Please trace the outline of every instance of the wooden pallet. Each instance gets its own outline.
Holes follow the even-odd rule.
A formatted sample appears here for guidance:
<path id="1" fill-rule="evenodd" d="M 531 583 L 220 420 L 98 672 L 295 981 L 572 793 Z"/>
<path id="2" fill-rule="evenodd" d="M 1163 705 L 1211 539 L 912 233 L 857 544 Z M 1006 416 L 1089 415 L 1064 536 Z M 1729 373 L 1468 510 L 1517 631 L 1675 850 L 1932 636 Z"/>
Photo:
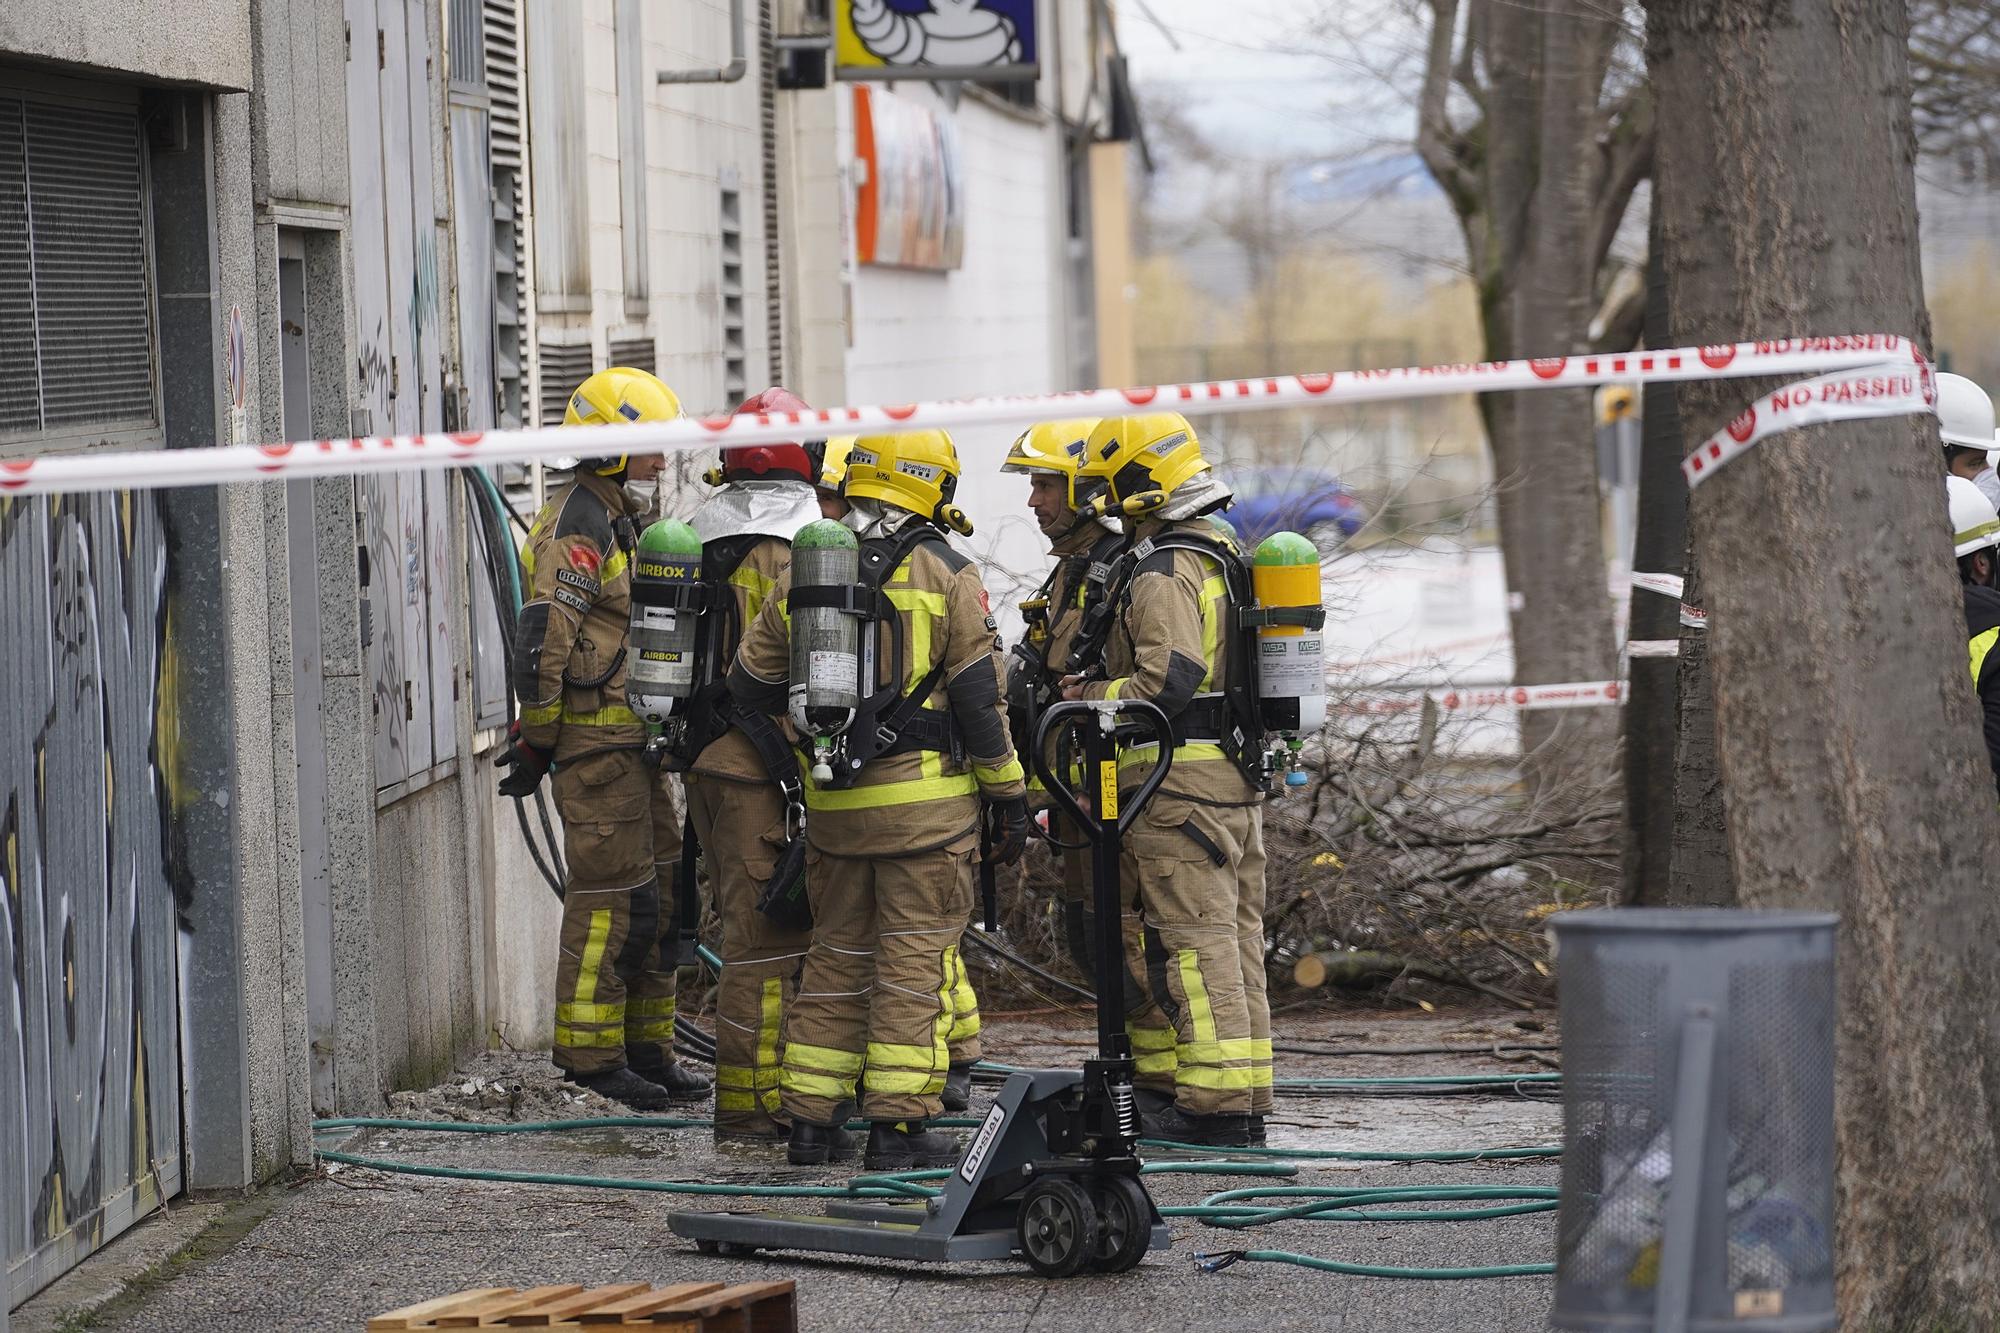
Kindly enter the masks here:
<path id="1" fill-rule="evenodd" d="M 724 1286 L 720 1283 L 687 1283 L 655 1288 L 646 1283 L 626 1283 L 587 1288 L 580 1284 L 547 1285 L 528 1289 L 490 1288 L 470 1290 L 404 1307 L 368 1319 L 368 1333 L 464 1328 L 542 1328 L 577 1329 L 636 1324 L 661 1333 L 796 1333 L 795 1283 L 789 1281 Z"/>

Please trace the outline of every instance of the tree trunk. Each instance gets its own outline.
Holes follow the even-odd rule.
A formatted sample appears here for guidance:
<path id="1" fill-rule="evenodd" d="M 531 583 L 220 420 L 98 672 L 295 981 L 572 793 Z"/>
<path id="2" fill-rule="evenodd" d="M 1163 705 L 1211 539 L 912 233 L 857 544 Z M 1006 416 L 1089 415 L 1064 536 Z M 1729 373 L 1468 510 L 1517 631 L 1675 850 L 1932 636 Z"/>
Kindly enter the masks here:
<path id="1" fill-rule="evenodd" d="M 1736 906 L 1737 899 L 1729 852 L 1723 788 L 1717 765 L 1715 709 L 1706 630 L 1681 628 L 1673 755 L 1674 769 L 1669 787 L 1661 793 L 1671 813 L 1674 842 L 1669 890 L 1663 901 L 1669 905 Z M 1704 606 L 1698 563 L 1690 550 L 1684 558 L 1684 600 L 1692 606 Z M 1676 483 L 1686 485 L 1676 473 Z"/>
<path id="2" fill-rule="evenodd" d="M 1518 62 L 1536 75 L 1510 81 L 1489 111 L 1496 155 L 1503 140 L 1522 161 L 1495 162 L 1495 171 L 1526 169 L 1535 173 L 1518 241 L 1501 249 L 1519 256 L 1510 280 L 1510 342 L 1517 356 L 1566 356 L 1585 351 L 1596 305 L 1590 234 L 1593 215 L 1596 111 L 1615 29 L 1582 0 L 1551 0 L 1536 13 L 1514 14 L 1495 24 L 1496 60 Z M 1588 390 L 1540 390 L 1512 395 L 1513 428 L 1494 437 L 1499 512 L 1517 682 L 1538 683 L 1607 679 L 1616 665 L 1604 559 L 1591 398 Z M 1571 739 L 1597 741 L 1607 752 L 1617 720 L 1611 713 L 1592 710 L 1565 716 L 1552 712 L 1522 713 L 1523 750 L 1532 753 L 1549 740 L 1560 722 Z"/>
<path id="3" fill-rule="evenodd" d="M 1935 421 L 1909 418 L 1827 425 L 1773 437 L 1693 494 L 1690 515 L 1710 624 L 1717 748 L 1737 891 L 1745 906 L 1830 908 L 1840 911 L 1838 1143 L 1841 1327 L 1862 1330 L 1988 1327 L 2000 1303 L 2000 1025 L 1990 1018 L 2000 1004 L 2000 910 L 1990 868 L 2000 863 L 2000 830 L 1964 655 L 1964 627 L 1944 516 Z M 1662 135 L 1656 169 L 1676 344 L 1879 331 L 1929 338 L 1918 264 L 1906 16 L 1901 0 L 1650 0 L 1647 42 Z M 1763 385 L 1720 382 L 1688 387 L 1680 401 L 1691 439 L 1720 427 Z"/>
<path id="4" fill-rule="evenodd" d="M 1629 664 L 1629 691 L 1624 712 L 1625 791 L 1627 814 L 1623 869 L 1625 900 L 1646 906 L 1673 902 L 1677 658 L 1634 656 Z M 1634 571 L 1680 575 L 1684 568 L 1687 490 L 1678 468 L 1682 454 L 1679 421 L 1671 384 L 1651 384 L 1644 388 L 1637 523 L 1632 564 Z M 1675 600 L 1635 588 L 1631 595 L 1627 637 L 1633 641 L 1661 641 L 1680 638 L 1678 610 Z M 1659 234 L 1659 211 L 1654 209 L 1650 224 L 1645 343 L 1650 348 L 1669 346 L 1666 280 Z"/>

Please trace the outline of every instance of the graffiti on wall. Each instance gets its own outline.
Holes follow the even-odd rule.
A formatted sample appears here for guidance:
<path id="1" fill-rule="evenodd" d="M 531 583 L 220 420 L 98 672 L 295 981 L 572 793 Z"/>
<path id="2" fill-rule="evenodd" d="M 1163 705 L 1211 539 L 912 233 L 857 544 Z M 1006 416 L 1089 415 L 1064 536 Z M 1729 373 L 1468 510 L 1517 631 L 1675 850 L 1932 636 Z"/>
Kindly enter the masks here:
<path id="1" fill-rule="evenodd" d="M 0 502 L 0 682 L 0 908 L 0 1142 L 0 1207 L 15 1300 L 103 1241 L 128 1217 L 178 1189 L 180 1149 L 176 982 L 176 897 L 190 890 L 174 876 L 172 773 L 178 748 L 170 706 L 173 670 L 166 590 L 167 533 L 154 496 L 127 494 Z"/>

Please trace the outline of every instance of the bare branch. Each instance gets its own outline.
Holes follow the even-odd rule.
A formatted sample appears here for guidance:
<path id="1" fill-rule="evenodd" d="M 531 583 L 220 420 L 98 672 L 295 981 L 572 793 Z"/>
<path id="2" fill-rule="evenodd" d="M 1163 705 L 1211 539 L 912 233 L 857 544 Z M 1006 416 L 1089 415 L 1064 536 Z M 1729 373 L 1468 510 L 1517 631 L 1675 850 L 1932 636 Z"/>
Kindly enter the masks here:
<path id="1" fill-rule="evenodd" d="M 1650 177 L 1653 164 L 1656 135 L 1651 94 L 1642 90 L 1609 123 L 1603 151 L 1604 164 L 1592 212 L 1591 245 L 1587 260 L 1593 281 L 1601 273 L 1637 187 Z"/>
<path id="2" fill-rule="evenodd" d="M 1627 290 L 1603 317 L 1602 332 L 1593 341 L 1591 350 L 1599 354 L 1630 351 L 1638 345 L 1643 333 L 1646 299 L 1645 287 L 1641 284 Z"/>
<path id="3" fill-rule="evenodd" d="M 1481 212 L 1478 176 L 1470 165 L 1471 141 L 1469 134 L 1455 129 L 1450 122 L 1448 102 L 1454 74 L 1453 53 L 1457 32 L 1458 0 L 1430 0 L 1433 19 L 1418 109 L 1417 151 L 1463 224 Z M 1475 273 L 1484 266 L 1476 241 L 1478 229 L 1468 224 L 1464 227 Z"/>

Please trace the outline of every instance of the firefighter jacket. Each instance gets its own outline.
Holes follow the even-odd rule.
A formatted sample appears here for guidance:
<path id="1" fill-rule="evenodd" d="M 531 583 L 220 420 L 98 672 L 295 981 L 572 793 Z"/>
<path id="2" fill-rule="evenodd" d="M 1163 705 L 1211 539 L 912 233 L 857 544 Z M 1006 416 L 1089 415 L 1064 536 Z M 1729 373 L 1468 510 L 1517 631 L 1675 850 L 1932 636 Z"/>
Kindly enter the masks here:
<path id="1" fill-rule="evenodd" d="M 738 649 L 746 627 L 753 624 L 790 566 L 790 544 L 780 537 L 766 536 L 745 553 L 725 584 L 735 601 L 735 633 L 730 640 L 716 645 L 715 670 L 726 675 Z M 699 775 L 740 782 L 765 783 L 771 779 L 753 743 L 734 725 L 702 750 L 691 767 Z"/>
<path id="2" fill-rule="evenodd" d="M 1128 540 L 1121 534 L 1109 533 L 1093 519 L 1053 544 L 1050 550 L 1062 560 L 1049 606 L 1050 628 L 1046 660 L 1052 673 L 1059 676 L 1070 654 L 1081 625 L 1093 567 L 1099 571 L 1100 585 L 1114 559 L 1125 549 Z"/>
<path id="3" fill-rule="evenodd" d="M 517 622 L 513 668 L 522 739 L 560 761 L 612 746 L 644 747 L 648 730 L 626 704 L 624 658 L 630 599 L 629 553 L 636 544 L 636 521 L 642 517 L 628 492 L 613 480 L 582 472 L 554 494 L 534 522 L 520 560 L 530 585 Z"/>
<path id="4" fill-rule="evenodd" d="M 1981 701 L 1985 741 L 1996 778 L 1996 784 L 2000 784 L 2000 653 L 1994 650 L 2000 642 L 2000 591 L 1965 583 L 1962 588 L 1969 641 L 1969 662 L 1972 679 Z"/>
<path id="5" fill-rule="evenodd" d="M 1093 699 L 1145 699 L 1159 706 L 1184 740 L 1177 746 L 1161 794 L 1211 805 L 1238 806 L 1258 804 L 1262 798 L 1219 744 L 1228 720 L 1224 690 L 1230 670 L 1247 664 L 1232 663 L 1230 599 L 1226 575 L 1214 558 L 1193 551 L 1165 549 L 1140 557 L 1117 593 L 1120 604 L 1109 629 L 1104 657 L 1106 678 L 1085 684 L 1082 697 Z M 1217 530 L 1203 518 L 1175 521 L 1147 520 L 1132 533 L 1135 547 L 1165 532 L 1186 531 L 1213 540 Z M 1150 747 L 1136 746 L 1120 754 L 1126 786 L 1139 782 L 1154 759 Z"/>
<path id="6" fill-rule="evenodd" d="M 848 788 L 824 787 L 807 777 L 808 841 L 821 852 L 846 857 L 898 856 L 947 847 L 977 830 L 981 799 L 1000 800 L 1024 796 L 1023 774 L 1009 736 L 1002 698 L 1002 665 L 994 623 L 976 566 L 938 535 L 920 543 L 884 580 L 882 590 L 902 621 L 903 639 L 910 647 L 900 683 L 891 679 L 892 637 L 884 623 L 867 624 L 862 633 L 873 636 L 882 673 L 877 683 L 909 692 L 938 669 L 926 708 L 948 712 L 955 735 L 951 749 L 903 749 L 871 760 Z M 736 705 L 778 715 L 786 709 L 790 670 L 789 570 L 745 634 L 728 681 Z"/>
<path id="7" fill-rule="evenodd" d="M 1046 681 L 1050 702 L 1060 697 L 1055 687 L 1063 673 L 1081 627 L 1094 569 L 1101 593 L 1112 564 L 1127 545 L 1123 534 L 1109 532 L 1095 520 L 1088 520 L 1050 545 L 1059 563 L 1048 586 L 1047 638 L 1039 648 L 1033 649 L 1040 662 L 1040 680 L 1028 682 L 1031 687 Z M 1029 790 L 1039 793 L 1044 791 L 1039 776 L 1029 773 Z M 1021 707 L 1028 710 L 1028 700 L 1022 696 Z"/>

